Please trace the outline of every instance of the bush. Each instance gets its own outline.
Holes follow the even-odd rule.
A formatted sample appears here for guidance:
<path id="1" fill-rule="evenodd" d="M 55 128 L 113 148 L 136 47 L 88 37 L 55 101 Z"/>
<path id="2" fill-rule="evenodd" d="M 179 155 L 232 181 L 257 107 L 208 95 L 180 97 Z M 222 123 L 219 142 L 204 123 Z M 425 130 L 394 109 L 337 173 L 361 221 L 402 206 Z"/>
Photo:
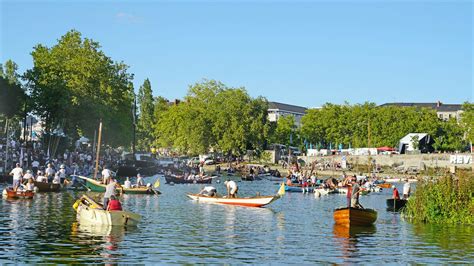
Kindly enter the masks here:
<path id="1" fill-rule="evenodd" d="M 436 223 L 451 223 L 474 224 L 474 174 L 465 172 L 457 176 L 448 175 L 435 180 L 423 180 L 418 182 L 414 195 L 408 202 L 404 214 L 415 222 Z"/>

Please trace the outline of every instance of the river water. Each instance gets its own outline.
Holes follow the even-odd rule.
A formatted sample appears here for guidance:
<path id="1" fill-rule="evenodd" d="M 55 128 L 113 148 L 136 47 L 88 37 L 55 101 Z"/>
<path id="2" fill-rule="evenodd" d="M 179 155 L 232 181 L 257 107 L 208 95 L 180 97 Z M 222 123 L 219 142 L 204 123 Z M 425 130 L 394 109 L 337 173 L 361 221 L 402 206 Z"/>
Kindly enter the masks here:
<path id="1" fill-rule="evenodd" d="M 385 199 L 391 195 L 389 190 L 360 197 L 362 205 L 378 210 L 378 219 L 374 227 L 347 230 L 333 225 L 333 209 L 346 203 L 345 195 L 327 195 L 316 199 L 313 194 L 288 193 L 281 199 L 264 208 L 252 208 L 217 205 L 193 202 L 184 195 L 188 192 L 197 193 L 203 185 L 166 185 L 161 176 L 162 182 L 160 189 L 163 195 L 124 195 L 121 200 L 125 209 L 142 214 L 142 221 L 137 228 L 119 228 L 80 225 L 76 221 L 72 205 L 75 199 L 80 196 L 81 192 L 38 193 L 33 200 L 0 200 L 0 263 L 164 263 L 240 263 L 264 264 L 275 263 L 307 264 L 322 263 L 444 263 L 474 263 L 474 226 L 456 226 L 414 225 L 403 220 L 398 213 L 386 212 Z M 273 182 L 267 181 L 239 182 L 240 195 L 275 194 L 279 187 Z M 225 192 L 223 183 L 215 184 L 220 192 Z M 92 196 L 99 198 L 100 194 L 88 192 Z"/>

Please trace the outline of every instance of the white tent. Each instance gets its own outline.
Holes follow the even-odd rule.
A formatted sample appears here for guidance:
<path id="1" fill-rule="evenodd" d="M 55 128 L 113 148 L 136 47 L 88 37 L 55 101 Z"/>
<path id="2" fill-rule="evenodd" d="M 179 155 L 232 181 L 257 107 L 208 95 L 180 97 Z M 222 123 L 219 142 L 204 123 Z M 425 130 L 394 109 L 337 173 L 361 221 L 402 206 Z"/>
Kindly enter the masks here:
<path id="1" fill-rule="evenodd" d="M 413 141 L 414 139 L 418 139 L 418 143 L 420 141 L 428 135 L 427 133 L 409 133 L 401 139 L 400 138 L 399 147 L 402 147 L 402 145 L 405 145 L 406 149 L 406 151 L 414 151 Z"/>

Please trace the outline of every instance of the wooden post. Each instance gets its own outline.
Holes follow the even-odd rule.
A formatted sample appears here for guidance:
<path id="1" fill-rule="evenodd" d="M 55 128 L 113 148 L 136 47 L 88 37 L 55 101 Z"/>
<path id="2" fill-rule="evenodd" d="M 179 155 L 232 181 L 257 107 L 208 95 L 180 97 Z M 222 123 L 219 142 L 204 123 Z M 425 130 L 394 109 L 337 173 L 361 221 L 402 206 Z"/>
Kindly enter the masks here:
<path id="1" fill-rule="evenodd" d="M 9 172 L 7 172 L 8 162 L 9 142 L 9 123 L 8 116 L 6 119 L 6 149 L 5 156 L 4 173 L 5 175 Z"/>
<path id="2" fill-rule="evenodd" d="M 97 149 L 96 158 L 96 162 L 94 174 L 94 179 L 97 179 L 98 168 L 99 164 L 99 160 L 100 150 L 101 140 L 102 126 L 102 122 L 100 122 L 99 127 L 98 138 Z"/>

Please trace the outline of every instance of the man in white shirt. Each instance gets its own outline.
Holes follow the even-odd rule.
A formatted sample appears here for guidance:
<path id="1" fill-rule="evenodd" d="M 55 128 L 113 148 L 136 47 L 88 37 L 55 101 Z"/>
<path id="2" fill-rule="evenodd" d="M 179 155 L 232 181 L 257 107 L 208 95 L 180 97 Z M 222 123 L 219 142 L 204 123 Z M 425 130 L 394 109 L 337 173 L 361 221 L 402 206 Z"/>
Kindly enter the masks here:
<path id="1" fill-rule="evenodd" d="M 137 174 L 137 182 L 136 187 L 146 186 L 145 185 L 144 181 L 140 174 Z"/>
<path id="2" fill-rule="evenodd" d="M 411 186 L 409 182 L 408 183 L 408 178 L 407 180 L 406 178 L 405 183 L 403 187 L 403 199 L 408 199 L 410 195 L 411 191 Z"/>
<path id="3" fill-rule="evenodd" d="M 110 177 L 111 179 L 111 172 L 106 165 L 105 167 L 104 165 L 104 168 L 101 173 L 102 177 L 102 180 L 103 184 L 107 184 L 109 180 Z"/>
<path id="4" fill-rule="evenodd" d="M 131 188 L 131 180 L 130 182 L 129 177 L 127 177 L 124 183 L 124 188 L 128 189 Z"/>
<path id="5" fill-rule="evenodd" d="M 9 173 L 13 176 L 13 188 L 15 192 L 20 185 L 22 180 L 23 174 L 23 169 L 21 168 L 19 163 L 16 163 L 16 167 Z"/>
<path id="6" fill-rule="evenodd" d="M 47 177 L 44 176 L 42 171 L 38 171 L 37 173 L 37 177 L 36 180 L 37 182 L 41 182 L 48 183 L 48 181 Z"/>
<path id="7" fill-rule="evenodd" d="M 45 170 L 45 175 L 48 179 L 48 181 L 52 181 L 53 178 L 56 172 L 52 166 L 52 164 L 50 163 L 48 163 L 47 168 Z"/>
<path id="8" fill-rule="evenodd" d="M 200 192 L 199 194 L 207 196 L 213 197 L 217 195 L 217 189 L 215 187 L 211 186 L 205 186 Z"/>
<path id="9" fill-rule="evenodd" d="M 232 180 L 228 180 L 223 183 L 226 185 L 227 191 L 227 196 L 230 198 L 235 198 L 238 191 L 238 187 L 236 182 Z"/>
<path id="10" fill-rule="evenodd" d="M 27 170 L 25 175 L 23 177 L 24 181 L 27 182 L 30 180 L 28 179 L 33 179 L 33 176 L 31 171 L 29 170 Z"/>

